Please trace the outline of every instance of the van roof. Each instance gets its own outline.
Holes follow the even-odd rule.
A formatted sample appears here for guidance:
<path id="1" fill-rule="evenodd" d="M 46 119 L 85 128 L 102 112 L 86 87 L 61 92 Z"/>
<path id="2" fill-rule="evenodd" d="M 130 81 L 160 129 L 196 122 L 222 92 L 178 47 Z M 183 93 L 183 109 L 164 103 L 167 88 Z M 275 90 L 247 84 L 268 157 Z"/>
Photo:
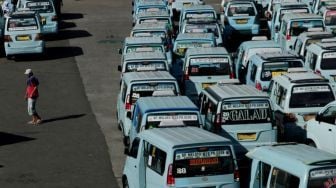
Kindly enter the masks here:
<path id="1" fill-rule="evenodd" d="M 169 72 L 165 71 L 150 71 L 146 72 L 128 72 L 123 74 L 123 79 L 126 83 L 135 82 L 160 80 L 167 81 L 176 81 L 176 80 Z"/>
<path id="2" fill-rule="evenodd" d="M 154 51 L 152 52 L 132 52 L 125 54 L 124 59 L 124 61 L 128 61 L 137 60 L 141 61 L 142 60 L 166 60 L 166 57 L 164 53 L 162 52 Z"/>
<path id="3" fill-rule="evenodd" d="M 214 34 L 212 33 L 179 33 L 177 36 L 176 41 L 183 40 L 193 40 L 197 39 L 204 40 L 214 40 Z"/>
<path id="4" fill-rule="evenodd" d="M 229 55 L 228 51 L 223 47 L 208 47 L 206 48 L 192 48 L 188 49 L 186 53 L 186 58 L 189 54 L 190 56 L 197 55 Z"/>
<path id="5" fill-rule="evenodd" d="M 173 128 L 160 128 L 150 129 L 140 132 L 139 135 L 146 140 L 150 141 L 151 143 L 155 143 L 156 146 L 160 148 L 165 150 L 169 150 L 173 148 L 185 147 L 189 147 L 191 146 L 196 147 L 212 145 L 232 145 L 231 141 L 223 137 L 197 127 L 175 127 Z"/>
<path id="6" fill-rule="evenodd" d="M 319 19 L 323 20 L 323 17 L 322 16 L 311 13 L 286 13 L 288 14 L 284 14 L 283 19 L 284 21 L 288 22 L 289 20 L 306 19 Z"/>
<path id="7" fill-rule="evenodd" d="M 125 39 L 125 43 L 126 45 L 139 44 L 149 44 L 162 43 L 162 39 L 160 37 L 154 36 L 152 37 L 126 37 Z"/>
<path id="8" fill-rule="evenodd" d="M 249 85 L 240 85 L 222 84 L 218 84 L 206 88 L 205 90 L 209 93 L 218 101 L 225 99 L 242 98 L 250 97 L 265 98 L 269 98 L 267 94 L 258 90 L 254 87 Z"/>
<path id="9" fill-rule="evenodd" d="M 303 174 L 310 169 L 309 165 L 314 165 L 314 167 L 319 167 L 319 162 L 322 167 L 322 162 L 331 162 L 334 166 L 336 163 L 336 155 L 308 146 L 304 144 L 298 144 L 292 143 L 294 144 L 278 144 L 271 146 L 267 146 L 257 147 L 247 153 L 246 156 L 252 159 L 257 159 L 269 164 L 277 167 L 294 174 L 298 176 Z"/>
<path id="10" fill-rule="evenodd" d="M 137 105 L 141 106 L 141 109 L 140 109 L 143 113 L 161 111 L 167 111 L 179 109 L 179 110 L 194 111 L 198 112 L 199 110 L 198 108 L 188 97 L 184 96 L 166 96 L 162 97 L 142 97 L 137 100 Z"/>

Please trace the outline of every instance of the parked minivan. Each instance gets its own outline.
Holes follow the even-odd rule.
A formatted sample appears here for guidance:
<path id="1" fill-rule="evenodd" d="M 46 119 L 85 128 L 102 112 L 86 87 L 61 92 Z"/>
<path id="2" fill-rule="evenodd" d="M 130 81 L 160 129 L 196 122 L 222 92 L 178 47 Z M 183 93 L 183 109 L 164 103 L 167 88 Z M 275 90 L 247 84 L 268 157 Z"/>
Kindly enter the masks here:
<path id="1" fill-rule="evenodd" d="M 287 143 L 274 145 L 258 147 L 246 154 L 246 156 L 252 159 L 250 187 L 251 188 L 277 187 L 278 188 L 282 187 L 291 188 L 312 188 L 335 187 L 336 170 L 336 155 L 303 144 Z"/>
<path id="2" fill-rule="evenodd" d="M 130 143 L 134 140 L 138 133 L 144 130 L 154 128 L 178 126 L 189 126 L 202 127 L 202 120 L 198 108 L 188 97 L 184 96 L 156 96 L 154 97 L 143 97 L 138 100 L 135 104 L 131 119 L 132 125 L 130 131 L 129 139 Z"/>
<path id="3" fill-rule="evenodd" d="M 231 139 L 234 145 L 236 153 L 238 158 L 244 158 L 245 153 L 258 145 L 273 144 L 277 142 L 277 129 L 273 123 L 272 104 L 267 94 L 262 92 L 251 86 L 246 85 L 218 84 L 205 88 L 200 95 L 200 111 L 203 119 L 204 129 L 211 131 Z"/>
<path id="4" fill-rule="evenodd" d="M 121 81 L 121 86 L 120 91 L 118 95 L 117 102 L 117 115 L 118 127 L 123 133 L 124 138 L 127 139 L 131 128 L 131 121 L 127 114 L 130 114 L 133 109 L 133 106 L 138 99 L 142 97 L 146 97 L 151 96 L 157 91 L 162 92 L 169 92 L 179 96 L 180 92 L 179 87 L 177 82 L 175 78 L 170 75 L 169 72 L 163 71 L 151 71 L 149 72 L 133 72 L 125 73 Z"/>
<path id="5" fill-rule="evenodd" d="M 238 178 L 239 174 L 234 150 L 231 141 L 222 137 L 201 129 L 194 127 L 177 127 L 175 128 L 161 128 L 146 130 L 140 133 L 134 140 L 129 150 L 125 150 L 125 154 L 127 155 L 122 177 L 123 188 L 149 188 L 178 187 L 197 187 L 220 188 L 227 187 L 238 188 L 240 183 Z"/>

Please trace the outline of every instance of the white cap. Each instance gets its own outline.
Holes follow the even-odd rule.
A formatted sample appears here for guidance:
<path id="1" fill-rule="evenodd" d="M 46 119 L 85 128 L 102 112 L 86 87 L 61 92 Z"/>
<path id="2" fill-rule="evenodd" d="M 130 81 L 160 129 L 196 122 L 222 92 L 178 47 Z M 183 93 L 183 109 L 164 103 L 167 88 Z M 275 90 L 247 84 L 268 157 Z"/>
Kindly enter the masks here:
<path id="1" fill-rule="evenodd" d="M 24 74 L 28 75 L 28 74 L 32 73 L 32 70 L 30 69 L 26 69 Z"/>

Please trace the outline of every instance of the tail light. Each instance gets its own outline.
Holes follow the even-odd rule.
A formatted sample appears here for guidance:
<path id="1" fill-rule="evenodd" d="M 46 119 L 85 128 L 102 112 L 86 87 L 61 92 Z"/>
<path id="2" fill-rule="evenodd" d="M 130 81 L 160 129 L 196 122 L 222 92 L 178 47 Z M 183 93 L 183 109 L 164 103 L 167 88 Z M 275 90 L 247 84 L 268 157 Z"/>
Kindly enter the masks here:
<path id="1" fill-rule="evenodd" d="M 5 35 L 4 38 L 4 42 L 12 42 L 12 37 L 11 39 L 10 35 Z"/>
<path id="2" fill-rule="evenodd" d="M 221 116 L 219 112 L 218 114 L 216 114 L 215 118 L 214 127 L 214 131 L 215 133 L 219 133 L 221 129 L 221 124 L 222 124 L 221 120 Z"/>
<path id="3" fill-rule="evenodd" d="M 317 69 L 315 72 L 315 74 L 321 75 L 321 71 Z"/>
<path id="4" fill-rule="evenodd" d="M 239 171 L 240 170 L 236 169 L 234 171 L 234 180 L 238 182 L 239 180 L 240 182 L 240 176 Z"/>
<path id="5" fill-rule="evenodd" d="M 130 97 L 130 95 L 127 95 L 126 99 L 125 108 L 127 110 L 131 110 Z"/>
<path id="6" fill-rule="evenodd" d="M 234 73 L 232 71 L 230 74 L 230 79 L 234 79 L 235 77 Z"/>
<path id="7" fill-rule="evenodd" d="M 36 33 L 35 40 L 36 41 L 43 40 L 43 38 L 42 34 L 38 33 L 37 35 Z"/>
<path id="8" fill-rule="evenodd" d="M 54 16 L 53 16 L 51 20 L 53 21 L 57 21 L 58 19 L 56 15 Z"/>
<path id="9" fill-rule="evenodd" d="M 287 30 L 286 35 L 286 39 L 288 42 L 291 38 L 289 31 L 290 30 Z"/>
<path id="10" fill-rule="evenodd" d="M 257 89 L 261 91 L 262 89 L 262 87 L 260 83 L 258 82 L 257 81 L 255 86 L 256 88 Z"/>
<path id="11" fill-rule="evenodd" d="M 167 186 L 174 186 L 175 184 L 175 179 L 173 175 L 173 167 L 171 163 L 168 168 L 167 177 Z"/>
<path id="12" fill-rule="evenodd" d="M 284 119 L 285 122 L 296 122 L 297 120 L 296 116 L 294 115 L 296 114 L 290 113 L 286 113 Z"/>

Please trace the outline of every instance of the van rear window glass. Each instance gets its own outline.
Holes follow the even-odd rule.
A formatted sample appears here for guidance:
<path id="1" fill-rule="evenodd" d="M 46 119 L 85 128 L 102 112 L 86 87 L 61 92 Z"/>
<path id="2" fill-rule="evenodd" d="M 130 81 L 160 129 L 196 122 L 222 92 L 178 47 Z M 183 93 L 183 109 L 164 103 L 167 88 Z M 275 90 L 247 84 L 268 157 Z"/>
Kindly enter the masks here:
<path id="1" fill-rule="evenodd" d="M 238 4 L 232 4 L 228 9 L 228 16 L 238 16 L 236 17 L 243 16 L 255 16 L 256 14 L 254 7 L 249 3 L 240 3 Z"/>
<path id="2" fill-rule="evenodd" d="M 163 6 L 153 6 L 149 7 L 139 7 L 138 10 L 137 14 L 143 13 L 146 12 L 155 12 L 168 11 L 167 7 Z"/>
<path id="3" fill-rule="evenodd" d="M 139 22 L 140 23 L 150 23 L 157 22 L 161 22 L 169 24 L 171 23 L 169 19 L 170 18 L 142 18 L 144 19 L 140 19 Z"/>
<path id="4" fill-rule="evenodd" d="M 231 124 L 262 123 L 266 123 L 271 122 L 271 108 L 268 100 L 240 100 L 238 101 L 231 101 L 223 102 L 222 107 L 222 124 Z"/>
<path id="5" fill-rule="evenodd" d="M 328 167 L 330 168 L 326 168 L 314 169 L 310 171 L 309 176 L 308 184 L 307 188 L 312 188 L 331 187 L 329 188 L 335 187 L 336 183 L 336 167 Z"/>
<path id="6" fill-rule="evenodd" d="M 215 146 L 210 147 L 199 147 L 186 149 L 182 149 L 175 151 L 173 169 L 173 174 L 175 178 L 195 177 L 200 176 L 208 176 L 228 174 L 232 174 L 234 170 L 234 166 L 232 154 L 230 147 L 226 146 Z"/>
<path id="7" fill-rule="evenodd" d="M 303 67 L 303 63 L 300 61 L 288 61 L 286 62 L 274 62 L 264 63 L 262 69 L 261 76 L 261 80 L 264 81 L 269 81 L 274 77 L 281 75 L 281 73 L 287 72 L 288 68 L 301 67 Z"/>
<path id="8" fill-rule="evenodd" d="M 322 57 L 320 68 L 323 70 L 335 70 L 336 68 L 336 52 L 324 52 Z"/>
<path id="9" fill-rule="evenodd" d="M 327 11 L 325 18 L 325 25 L 330 26 L 328 25 L 332 26 L 336 25 L 336 11 Z"/>
<path id="10" fill-rule="evenodd" d="M 215 13 L 213 12 L 188 12 L 190 13 L 186 13 L 185 17 L 186 19 L 197 18 L 215 18 Z"/>
<path id="11" fill-rule="evenodd" d="M 137 32 L 133 32 L 133 36 L 136 37 L 154 37 L 152 36 L 156 37 L 155 36 L 157 37 L 166 38 L 166 33 L 163 31 L 135 31 Z M 154 49 L 153 51 L 155 51 Z"/>
<path id="12" fill-rule="evenodd" d="M 157 82 L 155 83 L 151 83 L 133 84 L 131 87 L 131 103 L 134 104 L 138 98 L 142 97 L 151 96 L 152 96 L 153 92 L 156 91 L 173 91 L 177 95 L 176 86 L 174 82 L 168 83 L 170 82 L 160 82 L 162 83 Z"/>
<path id="13" fill-rule="evenodd" d="M 38 1 L 36 2 L 28 2 L 26 3 L 26 7 L 33 11 L 36 11 L 40 13 L 49 13 L 53 12 L 53 8 L 51 4 L 51 2 L 47 1 Z"/>
<path id="14" fill-rule="evenodd" d="M 37 20 L 33 17 L 29 17 L 25 18 L 9 18 L 8 25 L 8 31 L 19 31 L 32 30 L 36 30 L 38 29 Z"/>
<path id="15" fill-rule="evenodd" d="M 309 13 L 309 12 L 308 8 L 293 8 L 291 9 L 284 9 L 280 10 L 279 22 L 283 21 L 282 20 L 283 15 L 289 13 Z"/>
<path id="16" fill-rule="evenodd" d="M 174 47 L 174 52 L 179 55 L 182 56 L 184 56 L 187 49 L 189 48 L 206 47 L 212 47 L 213 45 L 214 44 L 210 41 L 194 41 L 190 42 L 175 42 L 177 43 L 175 49 Z"/>
<path id="17" fill-rule="evenodd" d="M 126 53 L 135 52 L 140 52 L 138 53 L 145 52 L 162 52 L 164 51 L 162 46 L 129 46 L 131 47 L 127 47 L 126 52 Z"/>
<path id="18" fill-rule="evenodd" d="M 318 107 L 322 107 L 324 106 L 335 99 L 332 91 L 329 85 L 303 85 L 301 86 L 297 86 L 293 87 L 290 99 L 289 106 L 291 108 L 301 108 Z"/>
<path id="19" fill-rule="evenodd" d="M 227 57 L 201 57 L 199 58 L 194 58 L 190 59 L 190 63 L 188 68 L 188 72 L 190 76 L 201 76 L 220 75 L 230 75 L 230 69 L 229 58 Z"/>
<path id="20" fill-rule="evenodd" d="M 310 28 L 324 28 L 323 24 L 323 20 L 302 20 L 300 21 L 292 21 L 291 23 L 290 32 L 290 36 L 297 36 L 303 32 L 309 31 L 307 30 Z"/>
<path id="21" fill-rule="evenodd" d="M 166 67 L 166 63 L 163 61 L 145 61 L 143 62 L 127 62 L 126 67 L 126 71 L 124 72 L 133 72 L 150 71 L 165 71 L 169 69 Z"/>
<path id="22" fill-rule="evenodd" d="M 172 121 L 176 120 L 178 123 L 178 121 L 182 121 L 184 123 L 180 126 L 192 126 L 199 127 L 199 121 L 197 113 L 193 113 L 177 112 L 170 112 L 168 113 L 150 114 L 147 118 L 146 129 L 155 128 L 162 126 L 164 126 L 167 124 L 159 124 L 163 121 Z M 179 126 L 177 125 L 170 125 L 173 126 Z"/>

